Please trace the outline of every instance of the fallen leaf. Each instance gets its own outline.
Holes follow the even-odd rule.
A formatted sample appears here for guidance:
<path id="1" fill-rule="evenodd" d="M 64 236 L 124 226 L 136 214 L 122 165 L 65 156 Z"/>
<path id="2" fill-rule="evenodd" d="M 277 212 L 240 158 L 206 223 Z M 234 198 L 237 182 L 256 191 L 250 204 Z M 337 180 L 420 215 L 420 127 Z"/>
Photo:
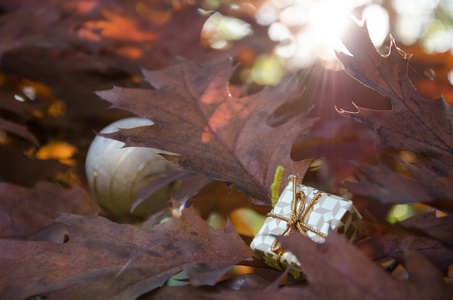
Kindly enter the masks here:
<path id="1" fill-rule="evenodd" d="M 54 178 L 58 173 L 67 171 L 69 167 L 60 163 L 58 160 L 41 160 L 29 158 L 22 153 L 26 151 L 30 144 L 25 141 L 13 141 L 13 142 L 0 146 L 0 182 L 6 182 L 29 187 L 33 187 L 36 183 Z"/>
<path id="2" fill-rule="evenodd" d="M 359 81 L 387 97 L 391 100 L 392 110 L 375 110 L 357 107 L 357 112 L 347 112 L 343 110 L 337 110 L 340 114 L 366 124 L 372 128 L 379 138 L 378 146 L 384 146 L 400 150 L 408 150 L 416 152 L 430 158 L 451 159 L 453 151 L 453 108 L 442 98 L 431 100 L 423 99 L 418 93 L 408 77 L 408 67 L 410 55 L 406 54 L 395 45 L 395 41 L 392 39 L 389 53 L 384 56 L 377 52 L 369 37 L 367 27 L 354 24 L 354 28 L 342 40 L 346 47 L 353 56 L 337 52 L 337 56 L 343 64 L 346 72 Z"/>
<path id="3" fill-rule="evenodd" d="M 304 292 L 306 285 L 293 287 L 288 287 L 288 286 L 281 288 L 277 291 L 270 291 L 266 289 L 271 283 L 267 280 L 254 274 L 246 274 L 235 278 L 223 281 L 212 287 L 204 286 L 196 288 L 190 285 L 175 287 L 165 286 L 140 297 L 139 300 L 154 299 L 187 299 L 188 295 L 194 298 L 201 299 L 230 299 L 234 300 L 239 299 L 276 299 L 301 296 L 305 296 Z M 310 299 L 317 299 L 315 298 L 307 298 Z"/>
<path id="4" fill-rule="evenodd" d="M 416 251 L 425 257 L 430 263 L 434 265 L 446 276 L 450 265 L 453 264 L 453 248 L 445 246 L 439 241 L 425 237 L 410 235 L 389 235 L 385 240 L 382 249 L 382 253 L 381 257 L 391 257 L 396 259 L 407 267 L 406 265 L 404 253 L 405 249 L 410 249 Z"/>
<path id="5" fill-rule="evenodd" d="M 311 126 L 315 120 L 306 118 L 307 111 L 277 127 L 268 126 L 265 121 L 279 106 L 295 96 L 291 91 L 291 82 L 286 82 L 274 87 L 267 87 L 257 94 L 242 98 L 233 98 L 228 91 L 228 80 L 234 70 L 229 61 L 224 61 L 202 68 L 190 61 L 178 60 L 165 70 L 157 71 L 144 71 L 145 79 L 157 89 L 130 89 L 115 87 L 111 90 L 96 93 L 103 98 L 112 103 L 112 107 L 125 109 L 156 122 L 153 126 L 140 127 L 127 130 L 121 129 L 117 132 L 103 136 L 123 141 L 127 146 L 151 147 L 179 154 L 179 155 L 163 155 L 169 160 L 188 170 L 216 179 L 234 183 L 238 189 L 248 194 L 257 203 L 269 204 L 271 196 L 270 187 L 274 179 L 274 172 L 279 165 L 285 166 L 286 174 L 304 174 L 313 159 L 296 162 L 291 159 L 289 154 L 295 137 L 303 130 Z"/>
<path id="6" fill-rule="evenodd" d="M 250 297 L 257 294 L 251 292 L 245 293 L 240 291 L 232 290 L 221 290 L 215 286 L 213 287 L 208 286 L 198 287 L 194 287 L 190 285 L 185 285 L 183 286 L 167 286 L 160 288 L 145 295 L 139 298 L 139 300 L 156 299 L 167 299 L 184 300 L 188 298 L 189 296 L 194 299 L 225 299 L 229 300 L 244 299 L 251 299 Z"/>
<path id="7" fill-rule="evenodd" d="M 389 226 L 384 240 L 382 240 L 380 257 L 392 257 L 404 263 L 404 250 L 409 249 L 416 250 L 420 253 L 433 264 L 439 268 L 446 275 L 450 265 L 453 264 L 453 250 L 451 226 L 453 220 L 453 216 L 448 216 L 437 218 L 434 212 L 430 212 L 415 216 L 401 222 Z"/>
<path id="8" fill-rule="evenodd" d="M 419 202 L 426 203 L 432 206 L 452 211 L 453 207 L 453 185 L 451 180 L 447 177 L 438 176 L 434 171 L 423 165 L 416 166 L 402 162 L 401 163 L 409 172 L 412 178 L 408 178 L 390 169 L 382 163 L 377 165 L 357 164 L 361 171 L 356 173 L 357 178 L 357 182 L 344 182 L 342 185 L 354 194 L 371 197 L 383 203 L 401 204 Z M 448 206 L 440 202 L 441 208 L 437 202 L 441 200 L 447 202 Z"/>
<path id="9" fill-rule="evenodd" d="M 355 165 L 347 162 L 353 161 L 372 162 L 377 161 L 378 156 L 376 150 L 373 146 L 372 141 L 375 137 L 373 133 L 370 129 L 364 126 L 359 126 L 354 122 L 345 118 L 332 119 L 322 116 L 319 122 L 316 123 L 310 131 L 298 137 L 292 150 L 292 157 L 296 160 L 306 159 L 315 156 L 324 158 L 321 162 L 320 168 L 325 167 L 323 171 L 326 175 L 326 187 L 319 187 L 324 190 L 327 190 L 355 174 L 356 169 Z"/>
<path id="10" fill-rule="evenodd" d="M 175 193 L 172 197 L 175 200 L 183 204 L 191 197 L 197 193 L 204 186 L 212 180 L 208 178 L 194 173 L 181 170 L 176 170 L 178 171 L 168 172 L 163 177 L 152 181 L 152 182 L 140 190 L 137 198 L 132 205 L 131 210 L 132 211 L 141 203 L 161 188 L 176 181 L 181 181 L 181 182 Z"/>
<path id="11" fill-rule="evenodd" d="M 0 34 L 3 38 L 0 42 L 0 56 L 8 50 L 31 45 L 45 45 L 50 47 L 55 46 L 67 45 L 70 42 L 75 40 L 76 36 L 71 28 L 83 20 L 84 17 L 76 14 L 74 8 L 75 1 L 68 1 L 65 3 L 58 1 L 48 0 L 45 5 L 31 1 L 25 1 L 24 5 L 12 8 L 6 13 L 0 15 Z M 72 14 L 67 13 L 72 10 Z"/>
<path id="12" fill-rule="evenodd" d="M 320 299 L 447 299 L 453 292 L 453 287 L 443 281 L 442 274 L 419 254 L 414 251 L 405 251 L 409 280 L 402 281 L 394 278 L 383 270 L 377 263 L 373 262 L 339 234 L 331 230 L 325 243 L 320 245 L 299 234 L 294 234 L 289 237 L 277 237 L 285 249 L 294 253 L 300 262 L 309 283 L 309 288 L 306 297 Z"/>
<path id="13" fill-rule="evenodd" d="M 407 228 L 415 228 L 422 231 L 429 236 L 440 241 L 446 245 L 453 246 L 453 233 L 451 229 L 453 224 L 453 216 L 449 215 L 442 217 L 436 217 L 435 212 L 429 212 L 409 218 L 399 223 L 398 224 Z"/>
<path id="14" fill-rule="evenodd" d="M 250 258 L 254 253 L 239 237 L 230 224 L 220 230 L 209 227 L 196 213 L 193 208 L 186 208 L 180 218 L 175 217 L 171 220 L 145 231 L 131 225 L 117 224 L 95 215 L 89 216 L 63 215 L 54 221 L 66 225 L 69 241 L 63 244 L 44 242 L 9 240 L 0 240 L 0 266 L 4 273 L 9 275 L 0 283 L 0 293 L 7 299 L 22 299 L 38 295 L 44 295 L 61 299 L 132 299 L 158 287 L 175 274 L 183 270 L 189 274 L 192 285 L 214 285 L 227 270 L 240 261 Z"/>
<path id="15" fill-rule="evenodd" d="M 373 253 L 367 254 L 372 258 L 379 259 L 386 257 L 392 257 L 404 263 L 404 250 L 409 249 L 416 250 L 424 255 L 426 259 L 439 268 L 446 275 L 448 268 L 453 262 L 453 255 L 451 225 L 453 221 L 452 216 L 448 216 L 437 218 L 435 212 L 430 212 L 417 215 L 398 223 L 390 224 L 377 218 L 367 211 L 361 215 L 364 217 L 360 229 L 360 233 L 363 240 L 357 246 L 363 251 L 369 252 L 370 247 L 374 248 Z"/>
<path id="16" fill-rule="evenodd" d="M 0 224 L 0 238 L 16 238 L 25 237 L 34 233 L 47 226 L 51 225 L 53 219 L 57 218 L 62 213 L 71 213 L 83 215 L 88 215 L 98 212 L 99 208 L 89 193 L 80 187 L 76 186 L 69 189 L 65 189 L 53 183 L 40 182 L 32 189 L 27 188 L 7 183 L 0 183 L 0 193 L 3 199 L 0 203 L 0 218 L 2 221 Z"/>

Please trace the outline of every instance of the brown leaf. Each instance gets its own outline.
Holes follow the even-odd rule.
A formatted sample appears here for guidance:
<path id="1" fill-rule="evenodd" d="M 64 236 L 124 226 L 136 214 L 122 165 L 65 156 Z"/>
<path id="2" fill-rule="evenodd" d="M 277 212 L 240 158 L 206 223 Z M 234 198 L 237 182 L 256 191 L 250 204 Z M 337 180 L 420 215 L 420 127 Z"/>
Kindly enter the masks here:
<path id="1" fill-rule="evenodd" d="M 362 251 L 369 251 L 370 246 L 373 246 L 374 250 L 369 256 L 373 258 L 378 259 L 385 257 L 392 257 L 404 263 L 404 250 L 409 249 L 416 250 L 424 255 L 426 259 L 441 270 L 446 275 L 448 268 L 453 262 L 453 250 L 452 246 L 453 236 L 451 230 L 453 219 L 451 216 L 437 218 L 434 212 L 424 213 L 395 224 L 389 224 L 386 222 L 378 219 L 369 213 L 365 211 L 364 216 L 363 224 L 365 228 L 361 229 L 361 234 L 362 238 L 368 238 L 358 245 Z"/>
<path id="2" fill-rule="evenodd" d="M 404 265 L 407 266 L 404 257 L 404 249 L 410 249 L 416 251 L 422 255 L 434 265 L 441 270 L 443 274 L 447 274 L 448 269 L 451 264 L 453 264 L 453 249 L 445 246 L 439 241 L 424 237 L 409 235 L 389 235 L 384 242 L 382 250 L 382 257 L 391 257 L 396 259 Z"/>
<path id="3" fill-rule="evenodd" d="M 372 142 L 375 138 L 374 134 L 370 129 L 363 125 L 359 126 L 354 121 L 335 115 L 339 117 L 331 120 L 324 116 L 311 128 L 309 133 L 302 135 L 298 137 L 292 150 L 292 157 L 297 160 L 309 158 L 316 154 L 316 156 L 326 158 L 321 162 L 326 165 L 328 169 L 327 180 L 329 186 L 324 187 L 325 190 L 347 178 L 350 178 L 355 173 L 356 167 L 346 161 L 364 161 L 371 162 L 376 161 L 378 157 L 377 152 Z"/>
<path id="4" fill-rule="evenodd" d="M 86 217 L 73 215 L 63 215 L 55 221 L 66 225 L 70 240 L 64 244 L 58 244 L 51 242 L 43 242 L 8 240 L 0 240 L 0 265 L 3 273 L 7 275 L 0 285 L 0 293 L 8 299 L 22 299 L 32 296 L 41 295 L 54 296 L 59 299 L 132 299 L 158 287 L 173 275 L 182 270 L 188 272 L 192 285 L 213 285 L 232 266 L 238 262 L 253 256 L 253 252 L 241 239 L 229 223 L 223 230 L 212 229 L 198 216 L 192 208 L 184 209 L 180 218 L 175 217 L 171 220 L 153 227 L 149 231 L 144 231 L 134 226 L 114 223 L 94 215 Z"/>
<path id="5" fill-rule="evenodd" d="M 40 182 L 32 189 L 5 183 L 0 183 L 0 193 L 2 197 L 0 204 L 0 236 L 2 238 L 21 237 L 25 237 L 51 224 L 51 220 L 55 219 L 62 213 L 71 213 L 83 215 L 88 215 L 98 212 L 99 208 L 90 195 L 80 187 L 76 186 L 70 189 L 64 189 L 57 185 L 52 183 Z"/>
<path id="6" fill-rule="evenodd" d="M 180 185 L 175 193 L 172 197 L 175 200 L 181 203 L 185 203 L 187 199 L 198 193 L 201 188 L 211 181 L 211 179 L 194 173 L 181 170 L 176 171 L 168 172 L 161 178 L 154 180 L 149 184 L 140 190 L 137 198 L 132 205 L 131 210 L 132 211 L 141 203 L 154 193 L 164 186 L 176 181 L 181 181 L 181 185 Z"/>
<path id="7" fill-rule="evenodd" d="M 437 207 L 436 201 L 444 200 L 451 204 L 438 209 L 452 209 L 453 185 L 451 180 L 447 177 L 443 177 L 439 176 L 432 170 L 423 165 L 416 166 L 402 162 L 400 163 L 408 170 L 413 178 L 408 178 L 391 170 L 383 164 L 375 165 L 357 164 L 361 171 L 356 174 L 358 179 L 358 182 L 345 182 L 341 184 L 354 194 L 359 195 L 368 196 L 378 200 L 383 203 L 387 203 L 400 204 L 417 202 L 428 203 L 433 206 Z"/>
<path id="8" fill-rule="evenodd" d="M 77 38 L 71 27 L 83 20 L 76 8 L 75 1 L 68 1 L 65 3 L 53 0 L 48 0 L 45 5 L 31 1 L 25 1 L 26 4 L 13 8 L 6 13 L 0 16 L 0 35 L 2 39 L 0 42 L 0 57 L 5 51 L 29 45 L 41 45 L 51 46 L 65 45 Z M 67 13 L 72 11 L 72 14 Z"/>
<path id="9" fill-rule="evenodd" d="M 339 109 L 340 114 L 366 124 L 374 130 L 379 138 L 379 145 L 401 150 L 410 150 L 429 157 L 441 158 L 451 158 L 453 151 L 453 108 L 442 99 L 431 100 L 423 99 L 416 91 L 407 74 L 410 55 L 406 54 L 396 46 L 393 39 L 390 45 L 390 52 L 384 56 L 377 52 L 370 39 L 365 25 L 360 27 L 354 23 L 354 28 L 342 41 L 353 56 L 349 56 L 343 53 L 337 53 L 338 57 L 342 62 L 347 73 L 359 81 L 387 97 L 391 100 L 393 108 L 389 110 L 380 111 L 357 107 L 358 112 L 347 112 Z"/>
<path id="10" fill-rule="evenodd" d="M 189 295 L 193 299 L 221 299 L 232 300 L 251 299 L 252 296 L 257 294 L 254 292 L 244 292 L 233 290 L 221 290 L 215 286 L 213 287 L 208 286 L 198 287 L 194 287 L 190 285 L 185 285 L 183 286 L 166 286 L 158 289 L 149 293 L 139 298 L 139 300 L 156 299 L 167 299 L 184 300 L 188 299 Z"/>
<path id="11" fill-rule="evenodd" d="M 224 215 L 229 215 L 237 209 L 240 208 L 249 208 L 263 215 L 267 214 L 271 208 L 267 206 L 256 205 L 249 201 L 247 201 L 247 196 L 243 193 L 236 190 L 230 190 L 225 182 L 213 181 L 205 186 L 194 196 L 189 200 L 201 215 L 201 216 L 205 218 L 209 217 L 210 213 L 214 211 L 218 212 Z"/>
<path id="12" fill-rule="evenodd" d="M 156 122 L 153 126 L 140 127 L 127 130 L 121 129 L 117 132 L 104 136 L 122 141 L 128 146 L 140 146 L 151 147 L 179 154 L 174 156 L 164 155 L 169 160 L 188 170 L 217 179 L 234 183 L 239 189 L 247 193 L 258 203 L 270 204 L 270 187 L 273 181 L 276 168 L 280 165 L 284 166 L 287 174 L 304 174 L 313 159 L 295 162 L 290 157 L 290 151 L 295 137 L 303 130 L 311 126 L 314 120 L 306 118 L 306 112 L 277 127 L 266 126 L 266 119 L 281 105 L 295 96 L 291 91 L 291 82 L 286 82 L 274 87 L 267 87 L 257 94 L 242 98 L 235 98 L 228 93 L 228 80 L 234 69 L 227 60 L 202 68 L 190 61 L 178 60 L 165 70 L 157 71 L 144 71 L 145 79 L 159 90 L 143 89 L 128 89 L 116 87 L 109 91 L 98 92 L 98 95 L 112 103 L 112 107 L 125 109 Z"/>
<path id="13" fill-rule="evenodd" d="M 268 281 L 254 274 L 246 274 L 235 278 L 231 280 L 226 280 L 212 287 L 203 286 L 201 287 L 194 287 L 189 285 L 181 286 L 165 286 L 140 297 L 139 300 L 154 299 L 187 299 L 188 295 L 193 298 L 198 299 L 222 299 L 241 300 L 260 299 L 265 300 L 294 298 L 313 299 L 318 299 L 315 297 L 307 298 L 307 294 L 304 293 L 307 289 L 306 285 L 293 287 L 289 286 L 285 286 L 276 291 L 269 291 L 265 288 L 269 285 Z"/>
<path id="14" fill-rule="evenodd" d="M 416 250 L 427 258 L 430 262 L 436 266 L 446 275 L 450 265 L 453 264 L 453 250 L 452 246 L 453 236 L 451 231 L 453 219 L 453 216 L 448 216 L 437 218 L 434 213 L 425 213 L 408 219 L 396 224 L 404 230 L 406 234 L 393 234 L 388 235 L 384 241 L 382 248 L 382 257 L 390 256 L 404 263 L 404 250 L 409 249 Z"/>
<path id="15" fill-rule="evenodd" d="M 22 137 L 28 140 L 33 143 L 33 144 L 38 145 L 39 143 L 35 136 L 28 130 L 26 126 L 16 123 L 10 121 L 6 119 L 0 117 L 0 129 L 2 129 Z"/>
<path id="16" fill-rule="evenodd" d="M 315 297 L 319 299 L 436 299 L 448 298 L 453 291 L 453 287 L 445 283 L 440 272 L 431 265 L 421 256 L 412 251 L 405 254 L 408 264 L 409 280 L 401 281 L 393 278 L 378 265 L 368 258 L 345 239 L 334 231 L 330 231 L 326 243 L 322 244 L 317 244 L 303 236 L 295 233 L 289 237 L 278 237 L 284 248 L 296 255 L 309 282 L 309 291 L 307 297 Z"/>
<path id="17" fill-rule="evenodd" d="M 54 159 L 46 160 L 31 159 L 25 156 L 22 152 L 29 146 L 29 142 L 16 141 L 0 147 L 0 182 L 7 182 L 29 187 L 32 187 L 40 181 L 44 181 L 55 177 L 57 173 L 67 171 L 69 167 L 60 163 L 59 161 Z"/>
<path id="18" fill-rule="evenodd" d="M 451 215 L 446 216 L 442 217 L 436 217 L 435 211 L 434 212 L 426 213 L 412 217 L 401 222 L 399 224 L 407 228 L 415 228 L 422 231 L 429 236 L 440 241 L 446 245 L 453 246 L 453 232 L 451 229 L 453 226 L 453 216 Z"/>

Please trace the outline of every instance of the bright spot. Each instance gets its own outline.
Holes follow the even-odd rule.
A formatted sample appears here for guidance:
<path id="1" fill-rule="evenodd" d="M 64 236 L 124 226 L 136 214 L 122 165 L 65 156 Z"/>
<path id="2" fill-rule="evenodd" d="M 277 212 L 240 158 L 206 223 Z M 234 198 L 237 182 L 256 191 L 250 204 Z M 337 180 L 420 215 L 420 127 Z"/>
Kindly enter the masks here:
<path id="1" fill-rule="evenodd" d="M 435 9 L 438 4 L 439 0 L 432 0 L 428 1 L 424 0 L 393 0 L 393 6 L 398 13 L 401 14 L 406 14 L 419 15 L 423 14 L 428 13 L 434 9 Z"/>
<path id="2" fill-rule="evenodd" d="M 276 54 L 281 57 L 288 58 L 294 55 L 296 51 L 296 45 L 294 40 L 294 36 L 291 33 L 287 26 L 279 22 L 275 22 L 269 27 L 268 34 L 271 40 L 280 42 L 275 49 Z"/>
<path id="3" fill-rule="evenodd" d="M 393 0 L 393 6 L 397 13 L 396 28 L 396 34 L 401 42 L 409 45 L 414 43 L 426 33 L 428 24 L 431 19 L 435 9 L 438 4 L 438 0 L 429 1 L 423 0 Z"/>
<path id="4" fill-rule="evenodd" d="M 209 226 L 216 229 L 221 229 L 225 228 L 227 221 L 226 217 L 223 215 L 217 212 L 211 212 L 209 216 L 206 221 Z"/>
<path id="5" fill-rule="evenodd" d="M 19 95 L 15 94 L 14 97 L 15 99 L 21 102 L 25 102 L 25 98 Z"/>
<path id="6" fill-rule="evenodd" d="M 275 49 L 275 53 L 279 56 L 285 58 L 289 58 L 294 56 L 296 52 L 297 49 L 296 44 L 294 40 L 295 39 L 291 37 L 291 38 L 284 42 L 277 45 Z"/>
<path id="7" fill-rule="evenodd" d="M 299 26 L 303 25 L 307 22 L 308 22 L 309 3 L 304 2 L 306 3 L 299 3 L 293 6 L 290 6 L 284 9 L 279 15 L 280 20 L 284 21 L 285 25 L 292 27 L 295 26 Z"/>
<path id="8" fill-rule="evenodd" d="M 58 159 L 62 162 L 64 162 L 70 158 L 74 156 L 77 151 L 76 147 L 70 144 L 63 141 L 52 141 L 45 145 L 44 145 L 36 152 L 35 157 L 42 160 L 54 159 Z"/>
<path id="9" fill-rule="evenodd" d="M 436 20 L 431 23 L 428 27 L 428 31 L 425 40 L 423 41 L 423 45 L 428 53 L 432 53 L 436 52 L 441 53 L 445 52 L 453 48 L 453 30 L 448 30 L 440 21 Z"/>
<path id="10" fill-rule="evenodd" d="M 283 24 L 279 22 L 275 22 L 269 27 L 268 34 L 271 40 L 276 41 L 280 41 L 291 38 L 291 34 L 288 28 Z"/>
<path id="11" fill-rule="evenodd" d="M 245 207 L 236 209 L 230 213 L 229 217 L 233 226 L 239 234 L 250 236 L 256 236 L 263 224 L 266 218 L 266 216 L 260 214 L 249 208 L 243 208 Z"/>
<path id="12" fill-rule="evenodd" d="M 277 10 L 270 2 L 265 2 L 264 4 L 260 6 L 256 14 L 256 19 L 258 24 L 266 26 L 267 25 L 269 25 L 274 22 L 277 21 L 278 17 Z"/>
<path id="13" fill-rule="evenodd" d="M 336 0 L 322 0 L 313 4 L 309 17 L 309 29 L 312 34 L 312 38 L 315 39 L 320 46 L 319 56 L 325 60 L 334 59 L 335 55 L 334 49 L 338 51 L 343 51 L 344 47 L 340 39 L 343 30 L 348 20 L 351 10 L 344 2 Z"/>
<path id="14" fill-rule="evenodd" d="M 389 212 L 388 217 L 388 221 L 391 223 L 402 221 L 414 214 L 414 210 L 410 204 L 403 204 L 399 205 L 394 205 Z"/>
<path id="15" fill-rule="evenodd" d="M 404 216 L 408 211 L 408 207 L 405 203 L 404 205 L 396 205 L 393 210 L 393 215 L 398 219 Z"/>
<path id="16" fill-rule="evenodd" d="M 215 49 L 222 49 L 226 48 L 230 45 L 230 41 L 238 40 L 243 38 L 248 35 L 252 32 L 250 24 L 236 18 L 224 16 L 217 12 L 210 17 L 208 19 L 205 23 L 202 30 L 202 37 L 207 40 L 209 46 Z"/>
<path id="17" fill-rule="evenodd" d="M 450 84 L 453 85 L 453 70 L 451 70 L 448 74 L 448 79 Z"/>
<path id="18" fill-rule="evenodd" d="M 397 18 L 396 24 L 396 31 L 398 35 L 399 40 L 406 45 L 410 45 L 416 42 L 421 35 L 422 37 L 423 33 L 424 23 L 422 19 L 416 16 L 402 15 Z"/>
<path id="19" fill-rule="evenodd" d="M 255 82 L 262 85 L 274 85 L 281 81 L 282 75 L 282 64 L 276 57 L 264 55 L 259 57 L 258 57 L 251 71 L 252 76 Z"/>
<path id="20" fill-rule="evenodd" d="M 378 5 L 369 5 L 364 9 L 363 14 L 363 19 L 367 21 L 367 27 L 372 41 L 375 47 L 380 47 L 389 34 L 389 17 L 388 13 L 382 6 Z"/>
<path id="21" fill-rule="evenodd" d="M 31 100 L 35 100 L 36 98 L 36 89 L 32 86 L 24 86 L 22 90 L 25 95 Z"/>
<path id="22" fill-rule="evenodd" d="M 317 55 L 316 50 L 316 46 L 310 34 L 302 31 L 296 35 L 296 44 L 297 50 L 294 56 L 298 66 L 302 67 L 306 67 L 315 59 Z"/>
<path id="23" fill-rule="evenodd" d="M 183 209 L 184 211 L 185 206 L 183 203 L 180 207 L 176 208 L 175 207 L 172 211 L 172 215 L 177 218 L 180 218 L 182 214 Z"/>

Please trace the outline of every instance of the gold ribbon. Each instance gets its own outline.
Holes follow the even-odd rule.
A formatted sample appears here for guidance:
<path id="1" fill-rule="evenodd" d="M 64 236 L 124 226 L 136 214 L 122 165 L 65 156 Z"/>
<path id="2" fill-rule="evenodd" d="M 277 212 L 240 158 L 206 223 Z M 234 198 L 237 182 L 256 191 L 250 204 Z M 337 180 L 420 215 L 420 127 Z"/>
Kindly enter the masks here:
<path id="1" fill-rule="evenodd" d="M 308 204 L 306 204 L 307 197 L 303 191 L 297 192 L 297 180 L 300 178 L 296 176 L 290 176 L 293 184 L 293 198 L 291 204 L 291 215 L 287 217 L 273 213 L 268 213 L 266 216 L 276 218 L 287 222 L 287 226 L 286 230 L 280 235 L 284 236 L 288 236 L 295 231 L 299 232 L 305 236 L 307 236 L 307 231 L 310 231 L 326 239 L 326 234 L 325 234 L 310 226 L 305 223 L 305 219 L 307 215 L 310 210 L 314 205 L 318 199 L 322 196 L 322 192 L 318 191 Z M 271 251 L 277 255 L 277 261 L 281 269 L 283 269 L 281 262 L 281 258 L 285 251 L 277 241 L 276 239 L 271 247 Z"/>

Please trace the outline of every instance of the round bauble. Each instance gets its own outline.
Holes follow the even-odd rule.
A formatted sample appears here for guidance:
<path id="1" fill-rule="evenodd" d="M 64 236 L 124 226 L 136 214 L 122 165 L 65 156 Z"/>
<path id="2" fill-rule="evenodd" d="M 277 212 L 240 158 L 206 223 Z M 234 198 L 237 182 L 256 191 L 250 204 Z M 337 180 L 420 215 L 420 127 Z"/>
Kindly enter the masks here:
<path id="1" fill-rule="evenodd" d="M 86 163 L 86 171 L 89 187 L 101 207 L 110 213 L 121 216 L 130 215 L 142 218 L 146 218 L 151 214 L 163 208 L 175 191 L 175 186 L 171 184 L 162 188 L 141 203 L 131 212 L 131 208 L 140 190 L 152 181 L 157 179 L 162 172 L 177 170 L 177 166 L 161 157 L 157 152 L 163 152 L 152 148 L 138 147 L 129 147 L 123 148 L 124 143 L 97 135 L 91 144 L 87 154 Z M 100 133 L 109 133 L 117 131 L 121 128 L 131 128 L 154 125 L 151 120 L 134 117 L 117 121 L 102 129 Z"/>

